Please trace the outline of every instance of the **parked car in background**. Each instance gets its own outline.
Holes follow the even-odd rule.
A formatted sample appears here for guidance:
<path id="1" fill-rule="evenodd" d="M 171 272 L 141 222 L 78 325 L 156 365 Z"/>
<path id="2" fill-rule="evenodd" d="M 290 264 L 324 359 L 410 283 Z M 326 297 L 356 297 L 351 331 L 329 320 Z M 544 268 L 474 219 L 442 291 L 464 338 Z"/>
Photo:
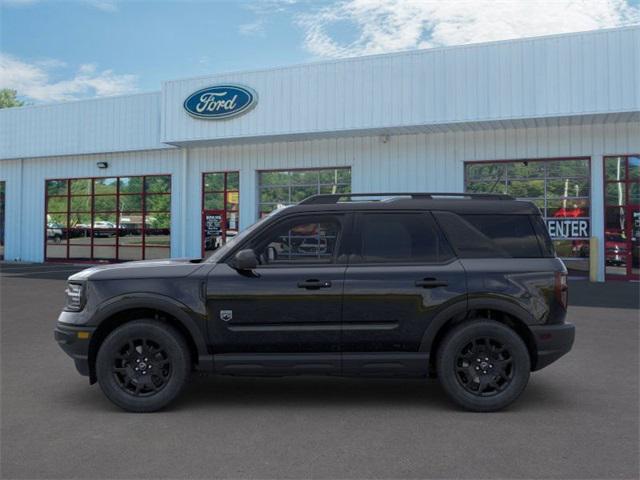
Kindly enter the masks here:
<path id="1" fill-rule="evenodd" d="M 60 243 L 63 238 L 63 232 L 62 225 L 58 224 L 54 222 L 48 222 L 47 225 L 47 241 L 52 241 L 56 243 Z"/>
<path id="2" fill-rule="evenodd" d="M 111 237 L 116 235 L 116 226 L 114 223 L 107 221 L 95 221 L 93 227 L 94 237 Z"/>

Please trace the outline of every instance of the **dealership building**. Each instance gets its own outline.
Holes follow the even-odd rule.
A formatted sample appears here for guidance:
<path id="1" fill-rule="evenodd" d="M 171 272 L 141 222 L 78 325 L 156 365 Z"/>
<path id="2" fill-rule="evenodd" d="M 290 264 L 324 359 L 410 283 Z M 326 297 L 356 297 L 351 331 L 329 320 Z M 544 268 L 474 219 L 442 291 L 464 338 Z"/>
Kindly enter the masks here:
<path id="1" fill-rule="evenodd" d="M 278 206 L 294 203 L 316 193 L 381 192 L 482 192 L 505 193 L 535 202 L 541 209 L 559 255 L 565 259 L 573 275 L 591 275 L 599 281 L 639 279 L 640 226 L 640 26 L 617 29 L 440 48 L 329 61 L 279 68 L 218 74 L 164 82 L 158 92 L 0 110 L 0 209 L 2 252 L 6 261 L 106 262 L 169 257 L 200 257 Z"/>

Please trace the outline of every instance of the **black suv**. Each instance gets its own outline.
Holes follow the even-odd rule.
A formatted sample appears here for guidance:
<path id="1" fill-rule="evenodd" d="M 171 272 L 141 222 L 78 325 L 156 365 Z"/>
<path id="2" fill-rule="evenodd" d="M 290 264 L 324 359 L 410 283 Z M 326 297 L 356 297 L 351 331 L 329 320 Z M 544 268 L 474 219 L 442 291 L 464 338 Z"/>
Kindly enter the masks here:
<path id="1" fill-rule="evenodd" d="M 275 376 L 309 374 L 353 376 L 437 376 L 451 400 L 473 411 L 493 411 L 507 406 L 523 392 L 531 372 L 543 368 L 569 351 L 574 341 L 574 326 L 565 322 L 567 306 L 566 267 L 556 256 L 539 210 L 534 204 L 499 195 L 401 193 L 383 194 L 318 195 L 272 213 L 238 235 L 207 259 L 143 261 L 89 268 L 68 278 L 67 302 L 55 328 L 55 338 L 91 383 L 98 381 L 107 398 L 127 411 L 146 412 L 163 408 L 179 394 L 193 370 L 230 375 Z"/>

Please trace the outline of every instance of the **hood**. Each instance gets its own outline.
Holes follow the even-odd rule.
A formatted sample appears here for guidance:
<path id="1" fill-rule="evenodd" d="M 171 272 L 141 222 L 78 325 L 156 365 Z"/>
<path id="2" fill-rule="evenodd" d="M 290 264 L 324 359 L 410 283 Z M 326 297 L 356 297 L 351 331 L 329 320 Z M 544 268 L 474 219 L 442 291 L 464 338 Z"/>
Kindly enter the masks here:
<path id="1" fill-rule="evenodd" d="M 206 265 L 212 264 L 202 262 L 201 258 L 185 258 L 183 259 L 163 259 L 155 260 L 135 261 L 117 264 L 95 266 L 81 271 L 69 277 L 69 281 L 104 280 L 152 278 L 179 278 L 187 276 Z"/>

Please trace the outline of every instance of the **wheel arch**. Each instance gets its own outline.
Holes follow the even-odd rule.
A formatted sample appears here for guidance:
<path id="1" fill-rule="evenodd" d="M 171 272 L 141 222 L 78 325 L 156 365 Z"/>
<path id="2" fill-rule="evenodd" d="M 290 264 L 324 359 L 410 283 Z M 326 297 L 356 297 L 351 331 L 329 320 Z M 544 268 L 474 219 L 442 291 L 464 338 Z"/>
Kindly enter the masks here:
<path id="1" fill-rule="evenodd" d="M 131 321 L 138 319 L 152 319 L 163 322 L 176 328 L 184 337 L 189 347 L 193 365 L 201 369 L 209 368 L 207 362 L 209 357 L 205 337 L 205 332 L 190 315 L 186 313 L 187 307 L 171 299 L 167 299 L 161 296 L 152 294 L 110 300 L 108 305 L 102 308 L 96 316 L 96 322 L 97 326 L 90 339 L 88 354 L 89 372 L 90 383 L 96 383 L 96 377 L 95 364 L 98 350 L 106 337 L 115 329 Z"/>
<path id="2" fill-rule="evenodd" d="M 429 374 L 435 374 L 435 365 L 438 349 L 447 333 L 462 322 L 476 318 L 495 320 L 511 328 L 518 334 L 525 344 L 529 353 L 531 361 L 531 371 L 535 370 L 537 362 L 537 349 L 534 336 L 529 327 L 536 323 L 531 314 L 510 300 L 499 298 L 491 298 L 487 299 L 469 299 L 465 305 L 457 304 L 447 308 L 438 314 L 433 320 L 425 332 L 420 347 L 420 351 L 429 352 Z"/>

